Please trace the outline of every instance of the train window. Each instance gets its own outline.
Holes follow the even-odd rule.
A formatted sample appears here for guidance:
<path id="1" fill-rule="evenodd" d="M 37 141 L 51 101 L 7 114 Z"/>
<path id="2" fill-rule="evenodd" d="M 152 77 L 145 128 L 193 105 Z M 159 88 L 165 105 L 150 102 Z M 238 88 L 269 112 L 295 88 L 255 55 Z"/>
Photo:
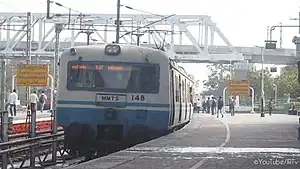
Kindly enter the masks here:
<path id="1" fill-rule="evenodd" d="M 186 99 L 186 103 L 190 102 L 189 101 L 189 97 L 188 84 L 187 80 L 185 78 L 185 85 L 186 83 L 185 87 L 186 91 L 185 90 L 186 94 L 185 92 Z"/>
<path id="2" fill-rule="evenodd" d="M 110 62 L 101 62 L 101 63 L 86 61 L 71 61 L 69 64 L 67 89 L 72 90 L 76 90 L 99 91 L 123 92 L 140 93 L 159 93 L 159 65 L 155 64 L 118 63 Z"/>
<path id="3" fill-rule="evenodd" d="M 178 80 L 178 76 L 175 75 L 175 101 L 178 102 L 179 102 L 179 92 L 178 88 L 179 88 Z"/>
<path id="4" fill-rule="evenodd" d="M 182 97 L 183 95 L 182 100 L 183 104 L 185 101 L 185 96 L 186 98 L 185 93 L 185 84 L 183 79 L 182 82 Z"/>

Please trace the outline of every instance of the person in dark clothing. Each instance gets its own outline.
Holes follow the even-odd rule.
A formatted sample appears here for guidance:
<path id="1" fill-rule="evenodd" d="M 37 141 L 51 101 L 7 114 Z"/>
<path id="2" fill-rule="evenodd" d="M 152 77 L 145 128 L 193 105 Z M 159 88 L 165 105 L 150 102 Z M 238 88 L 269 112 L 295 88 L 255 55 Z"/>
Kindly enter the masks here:
<path id="1" fill-rule="evenodd" d="M 197 111 L 197 103 L 195 102 L 194 101 L 193 108 L 194 113 L 198 112 Z"/>
<path id="2" fill-rule="evenodd" d="M 202 108 L 202 112 L 203 114 L 206 110 L 206 104 L 205 100 L 202 102 L 202 106 L 203 110 Z"/>
<path id="3" fill-rule="evenodd" d="M 217 118 L 219 118 L 219 113 L 221 113 L 223 119 L 224 116 L 222 112 L 222 109 L 224 105 L 222 98 L 223 97 L 219 97 L 218 101 L 217 102 L 217 109 L 218 107 L 217 114 Z"/>
<path id="4" fill-rule="evenodd" d="M 210 102 L 212 102 L 211 107 L 212 115 L 216 114 L 215 113 L 216 105 L 216 101 L 214 97 L 212 97 L 212 101 Z"/>
<path id="5" fill-rule="evenodd" d="M 272 103 L 272 99 L 270 99 L 268 103 L 269 113 L 270 117 L 272 114 L 272 107 L 273 107 Z"/>
<path id="6" fill-rule="evenodd" d="M 210 97 L 208 97 L 208 100 L 206 102 L 207 113 L 210 114 L 210 108 L 211 106 L 210 101 Z"/>

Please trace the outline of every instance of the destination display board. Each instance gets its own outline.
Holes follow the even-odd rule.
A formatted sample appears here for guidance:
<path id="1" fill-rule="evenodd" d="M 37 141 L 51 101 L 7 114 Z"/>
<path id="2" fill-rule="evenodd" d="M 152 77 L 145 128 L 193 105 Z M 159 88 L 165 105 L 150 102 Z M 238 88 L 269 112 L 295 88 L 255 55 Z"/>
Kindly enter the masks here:
<path id="1" fill-rule="evenodd" d="M 80 70 L 84 69 L 91 70 L 101 70 L 118 71 L 126 71 L 134 69 L 136 69 L 139 67 L 135 67 L 126 65 L 109 65 L 93 64 L 85 64 L 87 65 L 81 64 L 74 64 L 76 65 L 71 65 L 71 69 L 74 70 Z"/>

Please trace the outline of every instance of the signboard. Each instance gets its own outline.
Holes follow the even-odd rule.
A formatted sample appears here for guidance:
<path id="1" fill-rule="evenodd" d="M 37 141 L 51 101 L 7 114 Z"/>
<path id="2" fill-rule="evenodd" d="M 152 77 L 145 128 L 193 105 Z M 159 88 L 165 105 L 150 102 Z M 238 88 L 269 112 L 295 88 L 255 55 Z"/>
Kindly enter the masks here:
<path id="1" fill-rule="evenodd" d="M 17 85 L 20 86 L 47 86 L 48 84 L 48 80 L 49 66 L 46 64 L 19 64 L 17 67 Z"/>
<path id="2" fill-rule="evenodd" d="M 239 70 L 248 70 L 249 71 L 253 66 L 253 64 L 251 63 L 237 62 L 238 63 L 234 63 L 234 69 Z"/>
<path id="3" fill-rule="evenodd" d="M 250 82 L 247 80 L 238 81 L 234 80 L 230 80 L 228 86 L 229 95 L 238 96 L 249 96 L 250 94 Z"/>

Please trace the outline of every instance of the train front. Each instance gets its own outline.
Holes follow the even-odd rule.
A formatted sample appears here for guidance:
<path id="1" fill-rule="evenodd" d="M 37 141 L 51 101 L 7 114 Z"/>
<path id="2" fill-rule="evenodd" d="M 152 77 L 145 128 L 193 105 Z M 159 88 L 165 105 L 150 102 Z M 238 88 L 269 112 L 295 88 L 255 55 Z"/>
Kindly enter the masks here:
<path id="1" fill-rule="evenodd" d="M 108 45 L 106 46 L 89 46 L 72 48 L 64 52 L 60 60 L 59 87 L 57 103 L 57 115 L 58 125 L 63 126 L 65 130 L 65 140 L 66 146 L 72 150 L 87 153 L 97 149 L 97 151 L 111 144 L 126 144 L 132 141 L 137 141 L 131 139 L 140 139 L 149 138 L 148 134 L 152 132 L 151 130 L 162 130 L 168 126 L 168 93 L 159 96 L 160 61 L 149 62 L 147 56 L 143 54 L 148 52 L 135 49 L 138 47 L 121 47 L 118 45 Z"/>

